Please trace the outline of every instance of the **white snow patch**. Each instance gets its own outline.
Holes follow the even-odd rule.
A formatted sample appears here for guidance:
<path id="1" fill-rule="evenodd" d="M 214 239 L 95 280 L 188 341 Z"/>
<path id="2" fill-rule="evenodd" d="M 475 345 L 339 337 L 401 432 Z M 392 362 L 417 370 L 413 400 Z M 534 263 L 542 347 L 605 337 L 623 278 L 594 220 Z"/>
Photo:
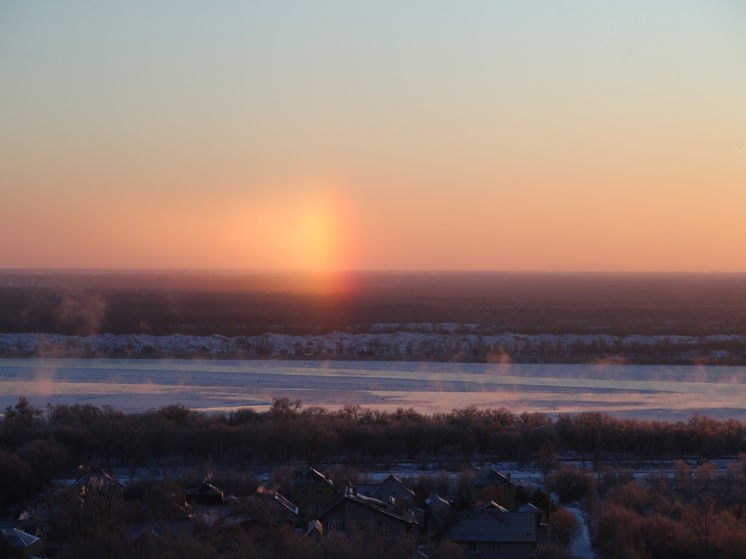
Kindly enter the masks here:
<path id="1" fill-rule="evenodd" d="M 579 508 L 571 507 L 563 507 L 567 510 L 576 515 L 581 522 L 581 534 L 571 543 L 570 550 L 570 555 L 576 559 L 595 559 L 596 555 L 592 548 L 586 513 Z"/>

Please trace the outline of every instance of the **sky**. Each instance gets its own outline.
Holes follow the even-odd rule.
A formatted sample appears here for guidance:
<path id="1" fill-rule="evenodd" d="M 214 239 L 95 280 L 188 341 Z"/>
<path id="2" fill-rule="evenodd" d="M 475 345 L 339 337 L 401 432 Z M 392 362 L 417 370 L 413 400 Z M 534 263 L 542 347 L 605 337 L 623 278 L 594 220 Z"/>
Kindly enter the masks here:
<path id="1" fill-rule="evenodd" d="M 153 1 L 1 0 L 0 9 L 0 268 L 631 271 L 746 272 L 746 2 L 741 0 L 630 0 L 420 1 Z"/>

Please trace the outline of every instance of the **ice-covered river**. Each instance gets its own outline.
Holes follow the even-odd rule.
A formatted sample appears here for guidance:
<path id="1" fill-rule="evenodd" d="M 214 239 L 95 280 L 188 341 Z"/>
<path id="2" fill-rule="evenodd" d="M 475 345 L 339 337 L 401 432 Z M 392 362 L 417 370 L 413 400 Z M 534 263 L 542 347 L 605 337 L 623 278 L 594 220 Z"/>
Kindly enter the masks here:
<path id="1" fill-rule="evenodd" d="M 178 402 L 199 410 L 223 410 L 249 406 L 265 410 L 275 396 L 299 399 L 305 404 L 336 408 L 346 404 L 389 410 L 399 407 L 412 407 L 425 414 L 474 405 L 481 407 L 507 407 L 515 412 L 539 411 L 553 414 L 591 410 L 608 412 L 620 417 L 673 420 L 689 418 L 694 411 L 718 418 L 734 417 L 746 421 L 746 367 L 595 365 L 471 364 L 414 362 L 318 361 L 240 361 L 76 359 L 60 360 L 34 359 L 0 359 L 0 409 L 16 402 L 19 396 L 25 396 L 35 405 L 42 406 L 49 402 L 108 404 L 124 411 L 136 411 Z"/>

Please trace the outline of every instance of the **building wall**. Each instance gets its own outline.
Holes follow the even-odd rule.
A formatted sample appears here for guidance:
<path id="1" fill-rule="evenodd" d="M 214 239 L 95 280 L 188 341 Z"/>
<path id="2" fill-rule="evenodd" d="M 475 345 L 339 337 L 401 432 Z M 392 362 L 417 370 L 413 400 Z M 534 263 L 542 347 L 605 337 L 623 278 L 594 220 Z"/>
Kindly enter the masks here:
<path id="1" fill-rule="evenodd" d="M 295 523 L 296 519 L 296 515 L 274 499 L 270 499 L 259 507 L 256 514 L 257 518 L 267 522 L 276 523 Z"/>
<path id="2" fill-rule="evenodd" d="M 516 486 L 510 486 L 493 485 L 485 486 L 476 486 L 472 485 L 471 490 L 471 496 L 474 503 L 484 502 L 485 503 L 491 500 L 511 511 L 515 511 L 515 500 Z"/>
<path id="3" fill-rule="evenodd" d="M 360 533 L 377 537 L 396 537 L 406 534 L 408 529 L 407 523 L 394 518 L 348 500 L 345 500 L 324 516 L 323 530 L 325 535 L 333 535 L 338 532 L 350 537 Z"/>
<path id="4" fill-rule="evenodd" d="M 322 485 L 295 486 L 291 486 L 291 496 L 290 501 L 297 506 L 302 514 L 317 515 L 321 509 L 335 494 L 334 488 L 325 484 Z"/>
<path id="5" fill-rule="evenodd" d="M 389 483 L 383 485 L 376 493 L 376 498 L 388 504 L 390 498 L 392 497 L 398 501 L 404 499 L 406 499 L 408 507 L 412 507 L 414 503 L 414 497 L 410 491 L 402 484 L 391 480 Z"/>
<path id="6" fill-rule="evenodd" d="M 532 543 L 481 542 L 476 544 L 475 543 L 457 542 L 463 550 L 467 559 L 530 559 L 536 556 L 536 545 Z"/>

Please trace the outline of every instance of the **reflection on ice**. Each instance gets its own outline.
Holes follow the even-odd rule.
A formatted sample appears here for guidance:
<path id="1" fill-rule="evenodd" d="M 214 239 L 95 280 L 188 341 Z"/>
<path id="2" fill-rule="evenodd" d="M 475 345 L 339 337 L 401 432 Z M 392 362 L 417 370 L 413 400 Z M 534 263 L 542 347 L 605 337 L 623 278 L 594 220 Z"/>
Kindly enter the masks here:
<path id="1" fill-rule="evenodd" d="M 593 410 L 604 411 L 622 417 L 684 419 L 697 412 L 721 419 L 731 417 L 746 420 L 742 404 L 746 399 L 746 367 L 656 366 L 604 364 L 584 365 L 468 364 L 458 363 L 275 361 L 33 360 L 10 359 L 0 361 L 0 406 L 13 405 L 21 394 L 35 404 L 88 402 L 98 405 L 108 404 L 125 411 L 141 410 L 177 402 L 200 410 L 226 410 L 249 406 L 266 409 L 274 397 L 285 396 L 301 400 L 307 405 L 320 405 L 333 408 L 352 403 L 377 409 L 415 408 L 422 413 L 434 413 L 474 405 L 481 407 L 507 407 L 515 412 L 538 411 L 555 414 Z"/>

